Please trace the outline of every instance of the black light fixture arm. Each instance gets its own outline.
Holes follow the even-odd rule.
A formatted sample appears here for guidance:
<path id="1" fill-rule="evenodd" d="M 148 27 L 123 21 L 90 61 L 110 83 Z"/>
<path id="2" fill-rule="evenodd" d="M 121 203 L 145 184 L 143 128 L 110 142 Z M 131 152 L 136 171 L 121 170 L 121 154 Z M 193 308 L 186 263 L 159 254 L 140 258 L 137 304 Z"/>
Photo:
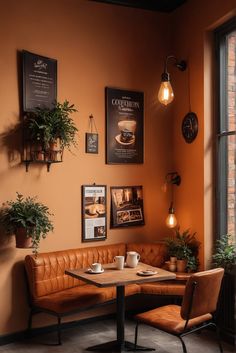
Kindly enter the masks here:
<path id="1" fill-rule="evenodd" d="M 182 60 L 179 61 L 174 55 L 171 55 L 167 56 L 165 61 L 164 72 L 162 74 L 162 81 L 168 81 L 170 80 L 170 76 L 167 68 L 168 66 L 168 61 L 170 60 L 174 60 L 174 64 L 179 70 L 184 71 L 186 70 L 187 66 L 187 65 L 186 61 Z"/>

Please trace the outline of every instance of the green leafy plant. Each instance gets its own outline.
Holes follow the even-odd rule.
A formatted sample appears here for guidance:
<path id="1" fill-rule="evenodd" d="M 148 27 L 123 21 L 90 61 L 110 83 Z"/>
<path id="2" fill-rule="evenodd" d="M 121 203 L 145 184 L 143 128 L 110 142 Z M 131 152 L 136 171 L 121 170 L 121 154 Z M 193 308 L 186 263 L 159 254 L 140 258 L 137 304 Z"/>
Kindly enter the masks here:
<path id="1" fill-rule="evenodd" d="M 212 257 L 212 259 L 214 267 L 222 267 L 229 272 L 231 271 L 233 267 L 236 263 L 236 245 L 232 240 L 232 235 L 227 234 L 222 236 L 221 236 L 219 240 L 216 241 L 215 252 Z"/>
<path id="2" fill-rule="evenodd" d="M 190 271 L 196 271 L 198 267 L 199 263 L 198 258 L 197 260 L 199 245 L 200 247 L 200 242 L 195 238 L 196 233 L 191 233 L 189 228 L 181 233 L 180 228 L 179 226 L 174 232 L 175 232 L 174 236 L 165 238 L 165 242 L 167 246 L 169 256 L 176 256 L 178 260 L 187 260 L 187 269 Z"/>
<path id="3" fill-rule="evenodd" d="M 26 229 L 26 236 L 32 238 L 33 253 L 37 254 L 39 245 L 41 238 L 46 238 L 48 232 L 53 231 L 53 225 L 49 217 L 53 215 L 49 211 L 48 207 L 39 202 L 36 201 L 36 197 L 25 197 L 17 192 L 17 197 L 15 201 L 8 201 L 4 204 L 0 210 L 0 221 L 3 228 L 6 234 L 11 235 L 16 233 L 17 229 L 22 228 Z"/>
<path id="4" fill-rule="evenodd" d="M 74 104 L 70 104 L 66 99 L 63 103 L 55 102 L 53 109 L 41 108 L 36 108 L 35 111 L 29 114 L 25 122 L 25 126 L 29 136 L 32 142 L 37 143 L 41 143 L 44 149 L 48 149 L 50 144 L 56 141 L 56 139 L 60 139 L 61 144 L 62 148 L 67 147 L 68 149 L 72 145 L 77 146 L 76 135 L 78 130 L 73 120 L 69 115 L 77 111 L 74 106 Z"/>

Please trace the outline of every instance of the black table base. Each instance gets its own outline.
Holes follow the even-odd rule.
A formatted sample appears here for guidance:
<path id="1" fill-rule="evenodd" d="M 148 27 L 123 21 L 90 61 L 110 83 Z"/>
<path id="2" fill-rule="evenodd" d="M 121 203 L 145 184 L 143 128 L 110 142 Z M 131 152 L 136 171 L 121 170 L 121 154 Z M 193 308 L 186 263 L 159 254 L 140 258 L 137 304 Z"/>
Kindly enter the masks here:
<path id="1" fill-rule="evenodd" d="M 111 352 L 109 353 L 116 352 L 136 351 L 152 351 L 156 350 L 154 348 L 150 348 L 137 345 L 135 350 L 135 346 L 134 343 L 126 341 L 122 342 L 122 344 L 121 344 L 116 340 L 114 341 L 106 342 L 106 343 L 93 346 L 86 349 L 88 351 L 92 351 Z"/>
<path id="2" fill-rule="evenodd" d="M 135 350 L 135 344 L 124 340 L 125 311 L 125 289 L 123 285 L 120 286 L 117 286 L 116 290 L 117 290 L 116 296 L 117 312 L 117 340 L 116 340 L 102 344 L 96 345 L 88 348 L 85 350 L 92 351 L 106 351 L 112 353 L 112 352 L 135 351 L 153 351 L 156 349 L 152 348 L 144 347 L 137 345 Z"/>

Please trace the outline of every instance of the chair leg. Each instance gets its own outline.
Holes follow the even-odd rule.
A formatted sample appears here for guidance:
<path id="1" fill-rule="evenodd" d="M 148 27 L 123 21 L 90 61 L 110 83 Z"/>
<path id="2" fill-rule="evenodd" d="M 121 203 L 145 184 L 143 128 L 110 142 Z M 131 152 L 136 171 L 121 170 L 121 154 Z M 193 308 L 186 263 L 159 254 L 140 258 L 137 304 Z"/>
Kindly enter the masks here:
<path id="1" fill-rule="evenodd" d="M 188 353 L 187 352 L 186 346 L 181 336 L 178 336 L 178 337 L 180 340 L 182 345 L 183 351 L 184 353 Z"/>
<path id="2" fill-rule="evenodd" d="M 61 345 L 62 344 L 61 339 L 61 318 L 59 315 L 58 318 L 57 330 L 58 336 L 58 345 Z"/>
<path id="3" fill-rule="evenodd" d="M 136 350 L 137 345 L 138 331 L 138 324 L 139 326 L 138 321 L 135 328 L 135 345 L 134 350 Z"/>
<path id="4" fill-rule="evenodd" d="M 221 353 L 223 353 L 223 348 L 221 342 L 219 330 L 219 329 L 216 325 L 216 332 L 218 344 L 220 352 Z"/>

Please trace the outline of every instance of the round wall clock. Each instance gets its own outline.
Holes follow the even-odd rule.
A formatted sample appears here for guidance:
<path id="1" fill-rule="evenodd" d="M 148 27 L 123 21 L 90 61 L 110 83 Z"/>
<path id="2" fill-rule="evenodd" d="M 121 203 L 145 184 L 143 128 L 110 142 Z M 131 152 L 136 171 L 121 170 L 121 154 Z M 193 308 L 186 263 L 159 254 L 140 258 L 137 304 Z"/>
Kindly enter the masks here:
<path id="1" fill-rule="evenodd" d="M 182 124 L 182 133 L 184 138 L 187 143 L 192 143 L 196 137 L 198 133 L 198 120 L 197 115 L 193 112 L 188 112 L 183 119 Z"/>

